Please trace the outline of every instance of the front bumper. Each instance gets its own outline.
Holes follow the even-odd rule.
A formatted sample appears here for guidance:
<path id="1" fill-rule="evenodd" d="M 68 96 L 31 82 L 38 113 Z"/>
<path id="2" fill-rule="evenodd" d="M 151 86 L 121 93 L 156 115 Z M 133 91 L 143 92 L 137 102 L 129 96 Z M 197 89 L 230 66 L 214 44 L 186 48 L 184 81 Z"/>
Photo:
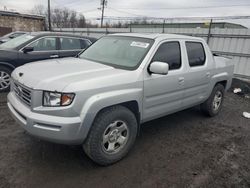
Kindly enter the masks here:
<path id="1" fill-rule="evenodd" d="M 13 92 L 8 93 L 8 100 L 7 104 L 13 118 L 30 134 L 36 137 L 53 142 L 65 144 L 80 144 L 84 141 L 79 132 L 81 128 L 81 121 L 80 117 L 66 117 L 47 115 L 34 112 L 26 105 L 17 98 Z"/>

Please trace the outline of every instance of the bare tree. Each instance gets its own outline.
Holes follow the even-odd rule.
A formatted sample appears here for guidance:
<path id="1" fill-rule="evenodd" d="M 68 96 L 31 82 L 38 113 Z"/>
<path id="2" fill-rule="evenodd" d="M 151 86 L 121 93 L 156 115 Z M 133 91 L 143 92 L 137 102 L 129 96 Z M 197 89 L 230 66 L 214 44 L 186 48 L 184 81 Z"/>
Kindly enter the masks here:
<path id="1" fill-rule="evenodd" d="M 58 8 L 54 8 L 56 9 L 52 9 L 51 14 L 52 25 L 61 28 L 59 27 L 63 27 L 63 17 L 62 10 Z"/>
<path id="2" fill-rule="evenodd" d="M 61 28 L 61 27 L 66 28 L 72 28 L 79 27 L 83 28 L 88 26 L 89 27 L 96 27 L 99 25 L 95 25 L 90 22 L 87 25 L 86 20 L 83 14 L 79 14 L 75 11 L 71 10 L 67 8 L 52 8 L 51 11 L 51 17 L 52 27 L 56 27 Z M 45 16 L 46 20 L 46 26 L 48 26 L 48 9 L 43 5 L 36 5 L 31 11 L 32 14 L 35 14 Z"/>
<path id="3" fill-rule="evenodd" d="M 78 22 L 77 17 L 77 13 L 74 11 L 72 11 L 70 15 L 70 25 L 73 29 L 74 28 L 77 26 L 77 20 Z"/>
<path id="4" fill-rule="evenodd" d="M 78 26 L 79 28 L 83 28 L 86 27 L 86 20 L 83 14 L 80 14 L 78 22 Z"/>
<path id="5" fill-rule="evenodd" d="M 70 17 L 70 10 L 66 8 L 64 8 L 62 12 L 63 26 L 61 26 L 65 28 L 70 27 L 69 21 Z"/>
<path id="6" fill-rule="evenodd" d="M 42 16 L 46 16 L 46 12 L 47 12 L 46 8 L 42 5 L 38 5 L 34 6 L 34 7 L 31 11 L 32 14 L 41 15 Z"/>

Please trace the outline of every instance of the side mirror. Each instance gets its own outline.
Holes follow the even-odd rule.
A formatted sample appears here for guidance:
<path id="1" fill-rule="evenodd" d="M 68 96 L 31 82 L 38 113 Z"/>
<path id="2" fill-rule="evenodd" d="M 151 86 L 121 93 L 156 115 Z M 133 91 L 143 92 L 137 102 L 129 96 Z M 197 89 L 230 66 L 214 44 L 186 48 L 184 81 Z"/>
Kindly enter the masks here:
<path id="1" fill-rule="evenodd" d="M 149 67 L 149 72 L 154 74 L 167 75 L 169 70 L 169 66 L 168 63 L 156 61 L 154 62 L 152 62 Z"/>
<path id="2" fill-rule="evenodd" d="M 24 47 L 22 51 L 25 53 L 31 52 L 35 49 L 32 47 L 25 47 L 25 49 Z"/>

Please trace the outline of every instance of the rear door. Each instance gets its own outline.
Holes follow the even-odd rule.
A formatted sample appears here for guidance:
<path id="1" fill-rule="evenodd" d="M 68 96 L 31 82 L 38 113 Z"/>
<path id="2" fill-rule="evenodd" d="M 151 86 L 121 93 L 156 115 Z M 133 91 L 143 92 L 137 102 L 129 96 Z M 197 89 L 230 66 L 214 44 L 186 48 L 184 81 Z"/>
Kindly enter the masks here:
<path id="1" fill-rule="evenodd" d="M 209 64 L 208 59 L 206 56 L 206 53 L 203 42 L 191 41 L 185 41 L 186 51 L 186 55 L 188 63 L 188 70 L 186 74 L 185 75 L 185 90 L 183 103 L 184 107 L 190 107 L 196 104 L 198 104 L 202 102 L 207 97 L 209 86 L 211 74 L 211 64 Z"/>
<path id="2" fill-rule="evenodd" d="M 33 47 L 34 49 L 33 51 L 26 53 L 24 53 L 21 49 L 19 52 L 19 62 L 22 64 L 35 61 L 49 59 L 54 58 L 58 58 L 58 46 L 57 37 L 49 36 L 47 37 L 43 37 L 36 40 L 25 46 L 26 47 Z"/>
<path id="3" fill-rule="evenodd" d="M 87 40 L 82 39 L 73 37 L 60 37 L 59 40 L 59 56 L 62 57 L 74 57 L 78 54 L 83 50 L 87 48 L 91 43 Z"/>

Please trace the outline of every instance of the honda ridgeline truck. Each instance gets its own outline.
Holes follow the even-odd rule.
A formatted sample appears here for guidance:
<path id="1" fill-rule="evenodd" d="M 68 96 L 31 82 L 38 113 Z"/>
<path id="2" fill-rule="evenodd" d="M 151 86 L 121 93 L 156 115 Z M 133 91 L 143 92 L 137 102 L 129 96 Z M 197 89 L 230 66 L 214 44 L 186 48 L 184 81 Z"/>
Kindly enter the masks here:
<path id="1" fill-rule="evenodd" d="M 166 34 L 131 34 L 116 34 L 103 37 L 91 46 L 76 58 L 53 59 L 24 65 L 18 68 L 12 73 L 11 90 L 8 96 L 8 108 L 15 119 L 28 133 L 42 139 L 58 143 L 82 145 L 85 152 L 92 160 L 101 165 L 108 165 L 116 162 L 123 158 L 131 148 L 135 141 L 141 124 L 148 121 L 197 105 L 200 105 L 202 111 L 211 117 L 217 115 L 221 109 L 225 91 L 231 87 L 233 71 L 233 65 L 228 58 L 213 56 L 204 39 L 186 36 Z"/>

